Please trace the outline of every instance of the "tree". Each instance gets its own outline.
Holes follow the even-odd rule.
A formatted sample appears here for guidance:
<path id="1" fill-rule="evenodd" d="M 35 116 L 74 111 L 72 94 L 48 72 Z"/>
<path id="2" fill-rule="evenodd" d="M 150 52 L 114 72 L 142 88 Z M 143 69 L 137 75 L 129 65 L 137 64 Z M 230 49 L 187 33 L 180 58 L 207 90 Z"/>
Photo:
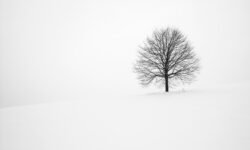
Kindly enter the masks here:
<path id="1" fill-rule="evenodd" d="M 193 51 L 193 47 L 190 44 L 187 39 L 178 29 L 172 28 L 165 28 L 167 29 L 158 30 L 154 31 L 152 37 L 147 39 L 143 46 L 140 46 L 139 57 L 134 67 L 135 71 L 138 75 L 139 80 L 142 85 L 146 86 L 153 82 L 158 83 L 165 83 L 165 91 L 168 92 L 170 87 L 178 85 L 180 83 L 191 83 L 195 79 L 196 75 L 199 70 L 199 60 Z"/>

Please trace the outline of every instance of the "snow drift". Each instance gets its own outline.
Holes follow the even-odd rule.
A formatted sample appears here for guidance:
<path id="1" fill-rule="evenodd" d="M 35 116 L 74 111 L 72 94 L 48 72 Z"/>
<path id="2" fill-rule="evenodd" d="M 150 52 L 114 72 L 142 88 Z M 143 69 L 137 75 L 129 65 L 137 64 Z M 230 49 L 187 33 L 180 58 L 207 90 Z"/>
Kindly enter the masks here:
<path id="1" fill-rule="evenodd" d="M 245 150 L 250 149 L 250 95 L 247 86 L 235 86 L 231 88 L 220 88 L 213 90 L 207 90 L 165 93 L 154 93 L 142 95 L 112 96 L 98 95 L 98 94 L 76 101 L 56 102 L 32 105 L 4 108 L 0 110 L 0 149 L 3 150 L 53 150 L 57 149 L 64 150 L 76 150 L 80 149 L 93 150 L 101 150 L 105 149 L 110 150 L 151 150 L 155 149 L 159 150 L 163 149 L 180 150 L 186 149 L 195 150 L 216 150 Z"/>

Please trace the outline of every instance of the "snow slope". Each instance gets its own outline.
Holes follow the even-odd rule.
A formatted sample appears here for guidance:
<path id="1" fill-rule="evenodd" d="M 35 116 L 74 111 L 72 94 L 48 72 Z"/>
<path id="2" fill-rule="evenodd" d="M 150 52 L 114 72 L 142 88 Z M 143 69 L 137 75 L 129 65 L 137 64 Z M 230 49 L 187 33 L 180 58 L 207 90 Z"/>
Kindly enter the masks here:
<path id="1" fill-rule="evenodd" d="M 0 149 L 3 150 L 86 150 L 164 150 L 168 149 L 173 150 L 250 150 L 250 101 L 249 86 L 240 86 L 229 88 L 224 87 L 215 89 L 197 90 L 182 92 L 173 92 L 168 94 L 162 93 L 156 93 L 141 95 L 116 96 L 94 95 L 81 100 L 75 101 L 56 102 L 32 105 L 4 108 L 0 109 Z"/>

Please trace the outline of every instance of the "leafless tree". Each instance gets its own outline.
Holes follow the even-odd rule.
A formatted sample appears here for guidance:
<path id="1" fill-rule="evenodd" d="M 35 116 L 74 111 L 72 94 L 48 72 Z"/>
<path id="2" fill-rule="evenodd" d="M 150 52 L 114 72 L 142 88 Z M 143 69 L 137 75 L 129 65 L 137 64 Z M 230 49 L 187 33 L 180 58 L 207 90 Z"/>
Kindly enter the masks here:
<path id="1" fill-rule="evenodd" d="M 146 41 L 142 47 L 140 47 L 139 54 L 139 58 L 136 63 L 134 67 L 136 73 L 138 73 L 138 78 L 142 85 L 148 85 L 153 82 L 158 83 L 165 83 L 165 91 L 168 92 L 170 87 L 177 85 L 180 83 L 190 83 L 194 80 L 197 73 L 199 69 L 199 60 L 193 51 L 193 47 L 190 44 L 187 39 L 178 29 L 172 28 L 165 28 L 167 29 L 158 30 L 154 31 L 152 37 L 146 39 Z"/>

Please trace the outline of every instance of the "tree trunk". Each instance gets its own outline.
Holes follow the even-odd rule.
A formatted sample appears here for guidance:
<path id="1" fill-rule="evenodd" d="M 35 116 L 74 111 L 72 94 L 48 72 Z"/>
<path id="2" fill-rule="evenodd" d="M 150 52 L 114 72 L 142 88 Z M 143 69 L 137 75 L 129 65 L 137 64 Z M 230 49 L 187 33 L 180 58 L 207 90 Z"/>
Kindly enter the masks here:
<path id="1" fill-rule="evenodd" d="M 169 92 L 169 88 L 168 79 L 168 61 L 167 61 L 166 61 L 164 73 L 165 73 L 165 92 Z M 166 59 L 168 60 L 168 58 Z"/>
<path id="2" fill-rule="evenodd" d="M 165 92 L 169 92 L 168 77 L 167 74 L 166 76 L 165 74 Z"/>

